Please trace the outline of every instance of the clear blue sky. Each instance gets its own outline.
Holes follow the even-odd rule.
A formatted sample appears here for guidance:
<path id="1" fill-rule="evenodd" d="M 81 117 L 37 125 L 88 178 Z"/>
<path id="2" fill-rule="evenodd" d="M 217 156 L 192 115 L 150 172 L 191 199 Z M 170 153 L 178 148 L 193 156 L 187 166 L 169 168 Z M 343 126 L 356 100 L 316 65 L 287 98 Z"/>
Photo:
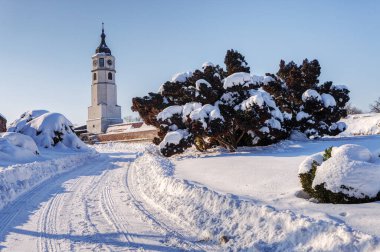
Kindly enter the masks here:
<path id="1" fill-rule="evenodd" d="M 101 21 L 105 22 L 107 43 L 116 59 L 118 94 L 118 102 L 122 107 L 123 116 L 133 114 L 130 110 L 132 97 L 145 95 L 150 91 L 155 91 L 175 73 L 196 68 L 206 61 L 222 64 L 227 49 L 234 48 L 244 54 L 254 73 L 276 72 L 280 59 L 293 60 L 300 63 L 303 58 L 318 59 L 322 67 L 321 81 L 330 80 L 349 87 L 353 104 L 365 110 L 380 94 L 380 83 L 378 75 L 380 68 L 380 1 L 230 1 L 224 0 L 158 1 L 76 1 L 0 0 L 0 47 L 2 51 L 0 63 L 1 83 L 0 110 L 11 122 L 24 111 L 32 109 L 43 109 L 63 113 L 74 123 L 84 123 L 87 118 L 87 108 L 90 104 L 91 58 L 100 41 Z"/>

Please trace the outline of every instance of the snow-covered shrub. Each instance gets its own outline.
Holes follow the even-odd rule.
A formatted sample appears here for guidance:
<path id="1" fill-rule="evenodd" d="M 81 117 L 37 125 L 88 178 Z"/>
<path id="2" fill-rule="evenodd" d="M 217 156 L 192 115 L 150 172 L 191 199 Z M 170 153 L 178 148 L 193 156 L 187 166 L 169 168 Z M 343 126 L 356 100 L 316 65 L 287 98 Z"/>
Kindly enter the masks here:
<path id="1" fill-rule="evenodd" d="M 345 129 L 345 123 L 337 123 L 341 116 L 345 115 L 344 105 L 348 100 L 348 90 L 341 86 L 333 86 L 331 82 L 318 86 L 318 77 L 320 73 L 319 63 L 315 60 L 309 63 L 306 59 L 300 68 L 293 63 L 286 65 L 282 61 L 278 75 L 270 74 L 263 76 L 252 75 L 243 55 L 233 50 L 228 50 L 225 59 L 226 70 L 209 62 L 203 64 L 201 69 L 175 74 L 172 79 L 161 85 L 158 93 L 150 93 L 146 96 L 133 98 L 132 110 L 138 112 L 145 123 L 159 128 L 158 138 L 153 141 L 159 146 L 162 153 L 167 156 L 182 152 L 191 145 L 195 145 L 198 150 L 202 151 L 215 145 L 219 145 L 233 151 L 239 146 L 268 145 L 289 137 L 292 131 L 297 130 L 304 133 L 311 138 L 327 135 L 334 135 Z"/>
<path id="2" fill-rule="evenodd" d="M 3 162 L 26 161 L 35 159 L 35 158 L 39 153 L 38 148 L 32 138 L 28 136 L 22 134 L 10 132 L 0 133 L 0 161 Z"/>
<path id="3" fill-rule="evenodd" d="M 373 155 L 368 149 L 359 145 L 348 144 L 327 149 L 324 153 L 317 153 L 305 159 L 301 164 L 299 168 L 299 175 L 303 189 L 312 197 L 323 203 L 342 203 L 342 204 L 371 202 L 380 200 L 380 159 L 377 155 Z"/>
<path id="4" fill-rule="evenodd" d="M 291 118 L 285 122 L 284 128 L 298 130 L 304 133 L 310 138 L 314 138 L 321 137 L 325 135 L 336 135 L 342 132 L 346 129 L 346 125 L 342 122 L 337 122 L 342 118 L 347 116 L 346 104 L 349 100 L 349 91 L 344 85 L 335 85 L 331 82 L 326 82 L 321 85 L 319 84 L 320 66 L 317 60 L 308 61 L 306 58 L 300 66 L 292 62 L 287 64 L 283 61 L 280 62 L 280 68 L 276 75 L 267 74 L 274 79 L 262 88 L 273 95 L 275 100 L 281 111 L 288 113 Z"/>
<path id="5" fill-rule="evenodd" d="M 278 141 L 280 135 L 286 135 L 286 131 L 281 127 L 285 117 L 277 107 L 272 97 L 259 87 L 265 83 L 271 81 L 271 77 L 256 76 L 249 73 L 250 69 L 241 54 L 232 50 L 228 50 L 225 60 L 227 72 L 217 65 L 207 62 L 201 68 L 194 71 L 175 74 L 173 78 L 162 85 L 158 93 L 151 93 L 147 96 L 140 98 L 134 98 L 132 110 L 137 111 L 146 123 L 155 126 L 160 129 L 159 138 L 154 141 L 159 146 L 162 153 L 167 156 L 182 152 L 187 148 L 194 144 L 198 150 L 204 150 L 216 144 L 233 151 L 240 145 L 251 145 L 272 143 Z"/>
<path id="6" fill-rule="evenodd" d="M 34 139 L 37 145 L 46 148 L 56 147 L 65 148 L 72 148 L 74 149 L 87 148 L 85 144 L 78 138 L 72 129 L 73 125 L 68 119 L 61 114 L 57 113 L 50 113 L 46 111 L 41 110 L 39 111 L 30 111 L 23 114 L 21 118 L 12 123 L 8 131 L 13 132 L 17 132 L 29 136 Z"/>

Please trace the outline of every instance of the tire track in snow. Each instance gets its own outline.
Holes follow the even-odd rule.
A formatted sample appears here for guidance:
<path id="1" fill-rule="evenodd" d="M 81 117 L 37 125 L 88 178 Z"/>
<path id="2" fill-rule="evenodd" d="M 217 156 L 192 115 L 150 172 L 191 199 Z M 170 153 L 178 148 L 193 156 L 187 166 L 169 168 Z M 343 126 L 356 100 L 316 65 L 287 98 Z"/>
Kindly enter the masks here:
<path id="1" fill-rule="evenodd" d="M 34 207 L 40 203 L 48 195 L 58 186 L 62 183 L 70 178 L 70 177 L 80 175 L 80 173 L 84 173 L 86 171 L 82 171 L 82 165 L 79 169 L 75 168 L 66 172 L 56 175 L 42 182 L 23 194 L 18 197 L 11 203 L 7 205 L 2 209 L 0 211 L 0 238 L 2 238 L 7 230 L 15 219 L 24 212 L 25 208 Z"/>
<path id="2" fill-rule="evenodd" d="M 57 194 L 49 201 L 40 217 L 38 231 L 42 234 L 58 234 L 57 227 L 62 225 L 58 225 L 60 220 L 58 213 L 62 213 L 69 218 L 61 218 L 64 220 L 69 220 L 68 227 L 72 226 L 72 221 L 71 217 L 76 215 L 75 210 L 81 212 L 82 208 L 85 213 L 85 225 L 92 228 L 92 232 L 89 230 L 83 230 L 95 234 L 99 232 L 89 218 L 88 213 L 86 196 L 90 195 L 104 175 L 98 176 L 92 176 L 90 180 L 89 180 L 83 176 L 96 172 L 102 169 L 108 163 L 107 159 L 88 170 L 84 170 L 74 182 L 68 186 L 65 186 L 65 192 Z M 49 238 L 40 236 L 40 251 L 63 251 L 58 244 L 58 239 L 49 239 Z M 69 230 L 60 230 L 60 233 L 72 234 L 73 229 L 69 227 Z M 84 204 L 84 206 L 74 206 L 75 201 L 79 196 L 81 200 L 77 201 Z M 73 242 L 70 240 L 70 250 L 74 252 L 75 248 Z"/>
<path id="3" fill-rule="evenodd" d="M 134 188 L 133 178 L 134 174 L 133 169 L 136 169 L 136 167 L 131 168 L 131 164 L 127 167 L 127 171 L 124 184 L 130 194 L 137 209 L 144 215 L 149 219 L 156 225 L 167 232 L 169 234 L 169 238 L 179 239 L 181 240 L 177 242 L 182 242 L 185 246 L 186 250 L 199 251 L 208 251 L 214 249 L 208 245 L 204 247 L 188 239 L 181 233 L 163 222 L 164 220 L 159 220 L 158 216 L 162 217 L 163 216 L 162 212 L 156 209 L 153 211 L 152 207 L 148 207 L 143 205 L 144 200 L 140 197 L 138 193 Z M 171 223 L 170 217 L 165 217 L 165 223 Z M 148 202 L 144 202 L 148 204 Z M 175 226 L 175 224 L 172 225 Z"/>

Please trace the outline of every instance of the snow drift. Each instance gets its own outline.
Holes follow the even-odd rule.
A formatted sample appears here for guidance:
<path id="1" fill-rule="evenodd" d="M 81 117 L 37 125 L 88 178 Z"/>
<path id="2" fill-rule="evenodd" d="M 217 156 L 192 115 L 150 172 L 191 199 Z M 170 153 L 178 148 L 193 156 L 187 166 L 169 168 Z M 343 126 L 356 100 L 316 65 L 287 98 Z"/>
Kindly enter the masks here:
<path id="1" fill-rule="evenodd" d="M 89 160 L 92 160 L 100 155 L 94 151 L 88 151 L 76 152 L 70 151 L 65 153 L 60 153 L 61 155 L 50 160 L 44 160 L 23 164 L 17 164 L 11 165 L 2 169 L 0 167 L 0 209 L 1 209 L 22 194 L 30 190 L 34 187 L 46 180 L 56 175 L 73 169 L 82 165 Z"/>
<path id="2" fill-rule="evenodd" d="M 380 113 L 373 113 L 369 114 L 361 114 L 349 115 L 345 118 L 340 121 L 346 123 L 347 127 L 346 131 L 342 132 L 339 136 L 343 136 L 366 135 L 371 135 L 380 134 Z"/>
<path id="3" fill-rule="evenodd" d="M 136 188 L 141 192 L 141 196 L 148 202 L 158 206 L 180 225 L 188 225 L 198 233 L 199 240 L 211 240 L 216 243 L 222 236 L 228 237 L 229 241 L 224 245 L 226 250 L 230 249 L 235 250 L 251 249 L 261 251 L 271 250 L 276 251 L 344 251 L 373 250 L 380 249 L 378 241 L 375 237 L 353 230 L 343 224 L 315 220 L 289 211 L 278 211 L 271 207 L 257 205 L 250 201 L 244 201 L 235 196 L 219 194 L 206 188 L 192 184 L 187 181 L 173 177 L 174 168 L 170 160 L 160 156 L 154 147 L 150 147 L 146 152 L 135 161 L 133 179 Z"/>
<path id="4" fill-rule="evenodd" d="M 75 135 L 72 129 L 73 125 L 66 117 L 58 113 L 50 113 L 44 110 L 37 110 L 33 111 L 29 111 L 23 114 L 21 118 L 12 123 L 8 131 L 13 132 L 17 132 L 32 137 L 38 146 L 45 148 L 57 147 L 63 149 L 67 148 L 74 149 L 83 149 L 88 147 Z"/>
<path id="5" fill-rule="evenodd" d="M 23 162 L 32 161 L 36 159 L 36 157 L 39 153 L 38 148 L 32 138 L 26 135 L 10 132 L 5 133 L 0 133 L 0 165 L 18 162 Z"/>

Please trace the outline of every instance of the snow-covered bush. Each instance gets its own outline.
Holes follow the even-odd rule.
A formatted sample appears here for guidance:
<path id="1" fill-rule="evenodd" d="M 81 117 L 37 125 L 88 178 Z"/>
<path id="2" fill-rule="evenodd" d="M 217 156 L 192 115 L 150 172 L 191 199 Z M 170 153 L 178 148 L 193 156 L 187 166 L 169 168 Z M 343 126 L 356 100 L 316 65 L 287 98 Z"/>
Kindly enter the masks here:
<path id="1" fill-rule="evenodd" d="M 354 203 L 362 203 L 376 201 L 380 200 L 380 159 L 377 155 L 373 155 L 368 149 L 359 145 L 347 144 L 339 147 L 333 147 L 328 149 L 324 152 L 315 154 L 305 159 L 301 164 L 299 168 L 299 175 L 302 186 L 305 192 L 322 203 L 341 203 L 345 204 Z"/>
<path id="2" fill-rule="evenodd" d="M 262 88 L 273 95 L 275 100 L 281 111 L 288 113 L 291 119 L 286 121 L 284 127 L 288 129 L 292 129 L 300 131 L 304 133 L 310 138 L 317 138 L 326 135 L 336 135 L 344 131 L 347 126 L 343 123 L 338 121 L 347 115 L 346 104 L 349 100 L 349 91 L 344 85 L 335 85 L 331 82 L 326 82 L 321 85 L 319 84 L 320 66 L 317 60 L 308 61 L 306 58 L 300 66 L 292 62 L 287 64 L 283 61 L 280 62 L 280 68 L 276 75 L 267 74 L 274 79 Z"/>
<path id="3" fill-rule="evenodd" d="M 145 123 L 159 128 L 158 138 L 153 141 L 159 146 L 162 153 L 167 156 L 182 152 L 191 145 L 195 145 L 198 150 L 203 151 L 215 145 L 219 145 L 233 151 L 239 146 L 268 145 L 289 137 L 292 131 L 297 130 L 305 133 L 312 138 L 325 135 L 334 135 L 345 129 L 344 123 L 336 123 L 345 113 L 344 106 L 348 99 L 348 90 L 343 87 L 334 86 L 329 82 L 318 87 L 319 65 L 317 61 L 308 62 L 307 59 L 300 68 L 294 64 L 290 66 L 283 63 L 277 75 L 269 74 L 265 76 L 252 75 L 243 55 L 233 50 L 228 50 L 225 59 L 226 70 L 209 62 L 203 64 L 202 68 L 191 72 L 177 73 L 173 78 L 162 85 L 157 93 L 150 93 L 146 96 L 133 98 L 132 110 L 138 112 Z"/>
<path id="4" fill-rule="evenodd" d="M 73 125 L 68 119 L 61 114 L 57 113 L 49 113 L 48 111 L 41 110 L 37 111 L 29 111 L 23 114 L 21 118 L 12 123 L 8 131 L 13 132 L 17 132 L 29 136 L 34 139 L 37 145 L 46 148 L 56 147 L 63 148 L 72 148 L 74 149 L 87 148 L 85 144 L 76 136 L 72 129 Z"/>
<path id="5" fill-rule="evenodd" d="M 0 133 L 0 158 L 1 162 L 25 161 L 34 159 L 39 153 L 38 148 L 32 138 L 28 136 L 22 134 L 10 132 Z"/>

